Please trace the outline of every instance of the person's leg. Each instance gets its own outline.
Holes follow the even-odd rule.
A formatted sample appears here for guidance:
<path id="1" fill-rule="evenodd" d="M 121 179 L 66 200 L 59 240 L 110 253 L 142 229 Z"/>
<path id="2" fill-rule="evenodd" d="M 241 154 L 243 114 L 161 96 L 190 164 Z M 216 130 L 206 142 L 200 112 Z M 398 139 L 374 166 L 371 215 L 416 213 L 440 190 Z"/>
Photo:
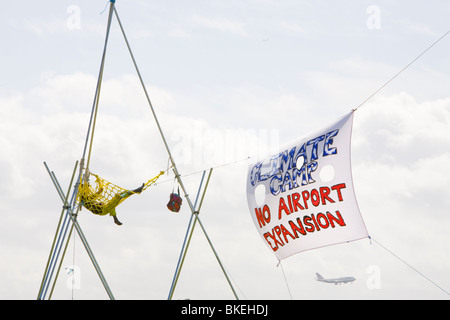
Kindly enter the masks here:
<path id="1" fill-rule="evenodd" d="M 110 214 L 113 218 L 115 223 L 118 225 L 122 225 L 122 224 L 118 219 L 116 215 L 115 207 L 122 201 L 127 198 L 134 193 L 141 193 L 144 187 L 144 183 L 143 182 L 142 186 L 134 190 L 130 191 L 123 192 L 122 194 L 116 194 L 108 203 L 105 207 L 103 211 L 108 212 L 110 212 Z"/>
<path id="2" fill-rule="evenodd" d="M 117 215 L 115 209 L 111 209 L 113 210 L 110 213 L 110 214 L 113 218 L 114 219 L 114 223 L 120 226 L 121 225 L 123 224 L 118 220 Z"/>
<path id="3" fill-rule="evenodd" d="M 144 187 L 144 183 L 143 182 L 142 186 L 141 186 L 138 188 L 131 191 L 134 193 L 139 193 L 139 195 L 142 191 Z"/>
<path id="4" fill-rule="evenodd" d="M 123 224 L 118 220 L 118 219 L 116 215 L 113 216 L 114 222 L 114 223 L 120 226 L 121 225 Z"/>

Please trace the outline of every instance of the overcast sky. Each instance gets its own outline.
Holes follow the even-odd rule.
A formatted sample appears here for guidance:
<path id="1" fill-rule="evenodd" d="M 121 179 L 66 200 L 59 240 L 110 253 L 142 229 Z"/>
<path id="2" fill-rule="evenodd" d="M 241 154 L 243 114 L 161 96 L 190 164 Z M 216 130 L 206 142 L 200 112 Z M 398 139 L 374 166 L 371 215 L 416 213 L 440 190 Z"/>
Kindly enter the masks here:
<path id="1" fill-rule="evenodd" d="M 241 299 L 448 299 L 450 288 L 450 243 L 449 232 L 450 184 L 450 35 L 443 39 L 355 113 L 352 140 L 352 166 L 355 191 L 365 224 L 375 242 L 367 239 L 299 253 L 281 261 L 288 286 L 276 258 L 260 238 L 247 207 L 245 185 L 249 161 L 241 161 L 328 124 L 353 109 L 450 29 L 448 1 L 312 1 L 290 0 L 201 1 L 172 1 L 116 0 L 116 6 L 162 128 L 191 198 L 195 199 L 203 170 L 214 167 L 200 215 L 202 222 Z M 82 155 L 103 47 L 108 13 L 107 1 L 36 1 L 22 2 L 0 0 L 0 71 L 0 189 L 0 299 L 36 299 L 61 210 L 61 201 L 42 163 L 46 161 L 66 192 L 75 163 Z M 116 299 L 167 299 L 190 215 L 186 201 L 177 215 L 165 208 L 174 185 L 172 171 L 154 187 L 132 197 L 116 208 L 123 226 L 116 226 L 110 217 L 99 217 L 82 209 L 78 219 Z M 116 20 L 112 23 L 90 170 L 125 188 L 135 188 L 167 167 L 168 156 L 147 103 Z M 173 299 L 233 299 L 234 297 L 205 238 L 197 224 Z M 62 269 L 53 299 L 109 299 L 77 235 L 72 237 L 63 267 L 78 266 L 80 286 L 71 291 L 67 285 L 70 275 Z M 315 271 L 326 277 L 355 276 L 356 283 L 338 286 L 314 281 Z"/>

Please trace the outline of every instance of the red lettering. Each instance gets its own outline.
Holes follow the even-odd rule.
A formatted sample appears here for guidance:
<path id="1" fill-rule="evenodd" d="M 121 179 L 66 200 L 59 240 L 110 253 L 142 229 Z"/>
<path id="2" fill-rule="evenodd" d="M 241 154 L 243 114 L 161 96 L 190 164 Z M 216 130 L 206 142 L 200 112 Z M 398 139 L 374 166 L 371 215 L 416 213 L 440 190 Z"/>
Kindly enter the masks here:
<path id="1" fill-rule="evenodd" d="M 320 187 L 320 192 L 322 203 L 324 206 L 326 203 L 325 199 L 326 200 L 327 200 L 331 203 L 332 203 L 336 202 L 333 200 L 328 196 L 330 192 L 330 188 L 326 187 Z"/>
<path id="2" fill-rule="evenodd" d="M 304 209 L 298 202 L 300 198 L 300 194 L 298 193 L 293 193 L 292 196 L 292 200 L 295 213 L 296 212 L 298 211 L 297 208 L 301 209 L 299 210 L 304 210 Z"/>
<path id="3" fill-rule="evenodd" d="M 341 195 L 341 190 L 342 188 L 346 188 L 346 187 L 345 183 L 340 183 L 342 184 L 338 184 L 331 187 L 332 190 L 336 190 L 338 195 L 339 201 L 343 201 L 342 194 Z"/>
<path id="4" fill-rule="evenodd" d="M 278 247 L 277 242 L 278 242 L 270 232 L 266 232 L 264 235 L 264 237 L 268 244 L 269 244 L 273 251 L 277 251 L 278 249 Z M 268 240 L 268 236 L 269 237 L 274 240 L 275 247 L 271 245 L 273 244 Z"/>
<path id="5" fill-rule="evenodd" d="M 290 220 L 288 221 L 290 228 L 286 228 L 283 224 L 276 226 L 269 232 L 264 233 L 263 237 L 272 249 L 273 251 L 277 251 L 281 247 L 289 243 L 288 236 L 293 240 L 298 239 L 300 234 L 304 236 L 315 231 L 319 231 L 322 229 L 326 229 L 331 226 L 333 229 L 336 225 L 342 226 L 346 226 L 344 219 L 338 210 L 336 210 L 334 215 L 327 211 L 326 214 L 322 213 L 307 215 L 303 216 L 303 218 L 297 218 L 296 221 Z"/>
<path id="6" fill-rule="evenodd" d="M 265 222 L 262 215 L 261 208 L 255 208 L 255 213 L 258 223 L 260 227 L 265 226 Z"/>
<path id="7" fill-rule="evenodd" d="M 301 235 L 306 235 L 306 233 L 304 229 L 303 225 L 300 219 L 301 218 L 297 218 L 298 227 L 293 221 L 289 221 L 289 223 L 293 232 L 294 232 L 295 237 L 298 238 L 298 233 L 303 234 Z"/>
<path id="8" fill-rule="evenodd" d="M 305 191 L 302 191 L 302 195 L 304 203 L 304 208 L 307 209 L 308 209 L 307 201 L 309 198 L 309 193 L 306 189 Z"/>
<path id="9" fill-rule="evenodd" d="M 255 211 L 256 217 L 260 227 L 265 226 L 265 224 L 270 222 L 271 219 L 270 210 L 267 204 L 263 208 L 262 212 L 261 209 L 262 208 L 255 208 Z"/>
<path id="10" fill-rule="evenodd" d="M 281 238 L 280 235 L 281 237 L 281 228 L 279 226 L 275 226 L 273 229 L 278 236 L 278 237 L 281 241 L 280 245 L 281 244 L 283 247 L 284 243 Z"/>
<path id="11" fill-rule="evenodd" d="M 329 224 L 329 222 L 327 218 L 323 213 L 319 213 L 316 218 L 319 225 L 324 229 L 328 228 Z"/>
<path id="12" fill-rule="evenodd" d="M 281 233 L 281 230 L 279 226 L 277 226 L 272 229 L 272 233 L 270 232 L 266 232 L 264 235 L 264 236 L 266 240 L 272 248 L 274 252 L 275 251 L 278 250 L 279 246 L 283 246 L 284 244 L 281 239 L 280 237 Z M 268 237 L 270 237 L 274 242 L 275 247 L 273 247 L 271 243 L 268 241 L 267 240 Z M 278 240 L 275 234 L 275 232 L 278 236 L 278 237 L 281 241 L 281 242 Z"/>
<path id="13" fill-rule="evenodd" d="M 291 199 L 291 195 L 288 195 L 287 197 L 290 211 L 292 214 L 293 210 L 294 212 L 292 203 Z"/>
<path id="14" fill-rule="evenodd" d="M 312 217 L 306 216 L 303 217 L 303 222 L 305 226 L 308 226 L 304 229 L 309 232 L 314 232 L 315 229 L 313 224 L 309 222 L 313 219 L 310 218 Z"/>
<path id="15" fill-rule="evenodd" d="M 314 214 L 311 215 L 311 216 L 317 231 L 321 230 L 320 229 L 320 228 L 316 220 L 316 218 Z"/>
<path id="16" fill-rule="evenodd" d="M 320 198 L 319 193 L 316 189 L 312 189 L 310 194 L 311 196 L 311 201 L 313 205 L 317 207 L 320 203 Z"/>
<path id="17" fill-rule="evenodd" d="M 286 243 L 290 242 L 287 239 L 287 235 L 289 235 L 294 241 L 295 239 L 295 238 L 281 223 L 280 227 Z"/>
<path id="18" fill-rule="evenodd" d="M 329 221 L 332 228 L 334 228 L 335 227 L 334 222 L 335 222 L 341 226 L 346 226 L 345 222 L 343 218 L 338 210 L 336 210 L 336 213 L 337 217 L 333 216 L 330 212 L 327 211 L 327 217 Z"/>
<path id="19" fill-rule="evenodd" d="M 278 218 L 280 220 L 282 215 L 282 211 L 283 209 L 288 216 L 291 213 L 288 208 L 285 202 L 283 197 L 280 197 L 279 203 L 279 207 Z"/>

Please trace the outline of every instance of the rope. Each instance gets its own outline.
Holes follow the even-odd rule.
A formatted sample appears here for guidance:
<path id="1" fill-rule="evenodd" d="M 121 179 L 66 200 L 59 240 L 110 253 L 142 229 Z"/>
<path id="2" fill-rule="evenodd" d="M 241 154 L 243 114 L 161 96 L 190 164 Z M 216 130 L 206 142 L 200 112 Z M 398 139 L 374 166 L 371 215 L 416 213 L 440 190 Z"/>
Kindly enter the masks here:
<path id="1" fill-rule="evenodd" d="M 114 12 L 118 22 L 120 28 L 122 33 L 133 63 L 145 95 L 149 106 L 152 112 L 155 121 L 167 151 L 169 155 L 169 158 L 175 170 L 177 170 L 173 160 L 171 153 L 159 122 L 155 112 L 148 93 L 142 77 L 138 67 L 132 51 L 127 37 L 116 9 L 114 7 Z M 178 172 L 175 173 L 178 175 Z"/>
<path id="2" fill-rule="evenodd" d="M 185 174 L 180 175 L 180 177 L 187 177 L 199 174 L 205 171 L 205 170 L 214 169 L 220 168 L 237 164 L 241 162 L 247 161 L 257 157 L 258 156 L 249 156 L 249 157 L 222 164 L 220 164 L 216 166 L 205 168 L 201 170 L 197 171 L 195 171 Z M 157 183 L 155 183 L 155 185 L 165 183 L 170 182 L 173 180 L 171 179 L 167 179 L 169 180 L 164 180 Z"/>
<path id="3" fill-rule="evenodd" d="M 98 110 L 98 106 L 99 100 L 104 67 L 106 54 L 107 45 L 109 37 L 110 30 L 112 18 L 112 14 L 114 9 L 114 1 L 110 1 L 111 4 L 108 19 L 106 34 L 101 63 L 95 94 L 92 108 L 90 120 L 86 137 L 85 145 L 82 158 L 84 160 L 86 153 L 89 140 L 90 140 L 88 155 L 88 158 L 86 166 L 86 171 L 88 174 L 93 141 L 95 128 Z M 84 161 L 80 161 L 82 166 L 84 165 Z M 89 177 L 87 175 L 86 179 Z"/>
<path id="4" fill-rule="evenodd" d="M 372 238 L 374 237 L 368 237 L 396 258 L 402 262 L 418 274 L 424 278 L 438 288 L 444 292 L 448 295 L 450 295 L 450 293 L 437 284 L 429 278 L 402 259 L 397 255 L 390 250 L 374 239 Z"/>
<path id="5" fill-rule="evenodd" d="M 58 277 L 60 273 L 61 267 L 65 257 L 69 242 L 72 233 L 74 228 L 73 224 L 72 224 L 62 255 L 53 283 L 52 287 L 49 294 L 49 298 L 47 299 L 51 300 L 55 286 L 57 282 Z M 75 193 L 73 193 L 69 204 L 64 205 L 64 210 L 66 210 L 65 219 L 67 219 L 68 218 L 66 227 L 65 228 L 65 234 L 70 224 L 70 220 L 73 219 L 73 214 L 71 208 L 73 207 L 75 199 Z M 75 175 L 78 162 L 78 160 L 75 165 L 72 177 L 67 195 L 69 195 L 71 186 Z M 55 179 L 57 183 L 56 176 L 55 178 Z M 65 235 L 64 238 L 66 237 Z M 62 242 L 61 245 L 62 247 Z"/>
<path id="6" fill-rule="evenodd" d="M 172 164 L 173 169 L 176 179 L 177 177 L 178 182 L 182 189 L 187 201 L 191 211 L 194 213 L 195 209 L 187 193 L 173 158 L 169 147 L 155 112 L 145 85 L 132 51 L 128 40 L 121 22 L 116 9 L 113 8 L 116 17 L 128 49 L 131 58 L 141 84 L 143 90 L 155 121 L 169 157 L 169 159 Z"/>
<path id="7" fill-rule="evenodd" d="M 75 265 L 76 249 L 76 245 L 75 247 L 76 241 L 76 233 L 74 233 L 73 236 L 73 248 L 72 265 L 73 268 L 72 273 L 72 284 L 71 288 L 72 292 L 72 296 L 71 297 L 73 301 L 74 299 L 74 292 L 75 274 Z M 73 229 L 73 226 L 72 227 Z"/>
<path id="8" fill-rule="evenodd" d="M 141 190 L 144 191 L 149 187 L 154 184 L 155 184 L 155 183 L 158 179 L 159 177 L 165 173 L 164 171 L 160 171 L 160 173 L 156 176 L 154 178 L 150 179 L 144 184 L 144 188 Z"/>
<path id="9" fill-rule="evenodd" d="M 419 59 L 434 46 L 450 33 L 450 30 L 449 30 L 432 44 L 425 50 L 402 69 L 385 83 L 371 95 L 356 107 L 354 110 L 355 111 L 363 105 L 373 97 L 391 82 L 404 71 L 408 68 L 415 62 Z"/>
<path id="10" fill-rule="evenodd" d="M 355 108 L 352 110 L 355 111 L 362 106 L 377 94 L 414 63 L 418 60 L 445 37 L 450 33 L 450 30 L 445 33 L 428 47 L 398 72 L 367 98 Z M 418 274 L 425 278 L 428 281 L 444 292 L 448 295 L 450 295 L 450 293 L 437 284 L 429 278 L 420 272 L 408 263 L 395 254 L 376 240 L 369 236 L 369 239 L 372 240 L 396 258 L 402 262 Z"/>
<path id="11" fill-rule="evenodd" d="M 291 300 L 293 300 L 292 294 L 291 293 L 290 288 L 288 284 L 286 276 L 282 265 L 281 260 L 278 260 L 277 268 L 279 266 L 281 266 L 282 273 L 285 281 L 286 286 L 288 290 Z"/>

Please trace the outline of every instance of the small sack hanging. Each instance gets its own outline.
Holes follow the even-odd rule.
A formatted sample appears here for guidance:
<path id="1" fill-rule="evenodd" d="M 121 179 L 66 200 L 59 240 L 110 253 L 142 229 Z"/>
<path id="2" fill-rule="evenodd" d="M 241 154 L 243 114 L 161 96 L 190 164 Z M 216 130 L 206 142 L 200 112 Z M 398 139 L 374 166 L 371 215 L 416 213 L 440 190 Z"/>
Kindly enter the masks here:
<path id="1" fill-rule="evenodd" d="M 179 187 L 178 189 L 178 193 L 174 193 L 174 192 L 171 193 L 169 201 L 167 205 L 168 209 L 173 212 L 179 212 L 182 203 L 182 199 L 179 195 Z"/>

